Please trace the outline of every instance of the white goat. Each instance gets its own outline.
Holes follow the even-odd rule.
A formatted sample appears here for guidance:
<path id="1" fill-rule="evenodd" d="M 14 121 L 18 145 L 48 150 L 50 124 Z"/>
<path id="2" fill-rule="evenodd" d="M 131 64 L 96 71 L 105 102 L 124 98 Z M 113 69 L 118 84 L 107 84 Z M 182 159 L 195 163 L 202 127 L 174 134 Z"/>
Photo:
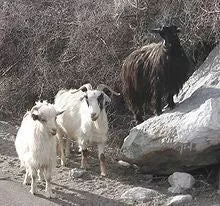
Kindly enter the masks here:
<path id="1" fill-rule="evenodd" d="M 96 89 L 92 89 L 91 84 L 85 84 L 77 90 L 63 90 L 59 91 L 55 98 L 55 105 L 57 109 L 65 110 L 64 113 L 57 118 L 58 128 L 58 137 L 60 145 L 61 155 L 61 164 L 65 166 L 66 160 L 66 156 L 69 151 L 69 142 L 67 145 L 66 152 L 64 149 L 63 137 L 66 136 L 68 140 L 68 138 L 77 140 L 82 155 L 81 166 L 83 168 L 88 168 L 87 157 L 87 145 L 91 143 L 96 143 L 98 147 L 98 152 L 100 163 L 101 176 L 106 176 L 106 171 L 104 151 L 105 143 L 107 139 L 108 126 L 108 122 L 105 107 L 106 102 L 110 102 L 111 100 L 103 91 L 104 88 L 107 88 L 111 93 L 117 95 L 121 95 L 113 91 L 112 89 L 105 85 L 99 85 Z"/>
<path id="2" fill-rule="evenodd" d="M 45 191 L 48 198 L 52 197 L 51 180 L 52 171 L 56 164 L 56 135 L 57 129 L 56 116 L 62 113 L 57 111 L 53 105 L 44 101 L 42 102 L 37 102 L 35 106 L 29 111 L 24 115 L 21 125 L 16 136 L 15 145 L 18 156 L 21 162 L 21 166 L 25 167 L 26 172 L 23 184 L 27 184 L 30 177 L 31 179 L 31 188 L 30 193 L 35 194 L 36 192 L 36 182 L 37 172 L 39 172 L 40 177 L 43 173 L 46 183 L 46 187 Z"/>

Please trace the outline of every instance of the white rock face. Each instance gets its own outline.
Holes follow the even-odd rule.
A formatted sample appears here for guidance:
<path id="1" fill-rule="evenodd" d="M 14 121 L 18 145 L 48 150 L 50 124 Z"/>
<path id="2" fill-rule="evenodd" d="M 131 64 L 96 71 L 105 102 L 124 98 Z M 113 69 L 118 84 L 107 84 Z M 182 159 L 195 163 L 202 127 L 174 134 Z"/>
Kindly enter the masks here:
<path id="1" fill-rule="evenodd" d="M 173 193 L 179 193 L 183 192 L 187 189 L 191 189 L 193 186 L 195 182 L 195 180 L 193 176 L 187 173 L 177 172 L 176 172 L 169 176 L 168 181 L 171 186 L 168 190 Z"/>
<path id="2" fill-rule="evenodd" d="M 169 199 L 166 205 L 169 206 L 174 205 L 185 204 L 191 202 L 193 198 L 192 197 L 191 195 L 178 195 Z"/>
<path id="3" fill-rule="evenodd" d="M 175 101 L 178 102 L 175 109 L 170 111 L 167 109 L 162 115 L 152 117 L 141 124 L 133 128 L 130 132 L 129 136 L 125 138 L 122 148 L 123 160 L 136 164 L 143 167 L 148 172 L 156 174 L 171 174 L 176 171 L 185 171 L 197 168 L 206 165 L 220 163 L 220 45 L 218 45 L 210 54 L 203 64 L 189 79 L 185 84 Z"/>
<path id="4" fill-rule="evenodd" d="M 142 202 L 146 202 L 152 200 L 152 198 L 156 197 L 160 195 L 160 193 L 154 190 L 140 187 L 136 187 L 132 188 L 127 191 L 121 195 L 121 199 L 126 200 L 133 202 L 137 202 L 141 201 Z"/>

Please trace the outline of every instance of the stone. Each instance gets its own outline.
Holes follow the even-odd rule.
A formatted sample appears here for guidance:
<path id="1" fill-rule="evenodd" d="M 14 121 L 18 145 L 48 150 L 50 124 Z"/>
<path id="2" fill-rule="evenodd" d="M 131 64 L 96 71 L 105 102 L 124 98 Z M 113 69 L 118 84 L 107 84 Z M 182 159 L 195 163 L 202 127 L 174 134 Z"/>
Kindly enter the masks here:
<path id="1" fill-rule="evenodd" d="M 75 169 L 71 169 L 70 172 L 70 176 L 73 178 L 79 178 L 83 176 L 86 172 L 84 169 L 74 168 Z"/>
<path id="2" fill-rule="evenodd" d="M 152 198 L 154 198 L 160 195 L 160 193 L 154 190 L 146 188 L 140 187 L 136 187 L 132 188 L 126 191 L 126 192 L 121 195 L 121 199 L 124 200 L 126 200 L 130 202 L 146 202 L 152 200 Z"/>
<path id="3" fill-rule="evenodd" d="M 191 202 L 193 199 L 191 195 L 187 194 L 188 195 L 179 195 L 169 198 L 166 204 L 168 206 L 174 205 L 185 204 Z"/>
<path id="4" fill-rule="evenodd" d="M 196 70 L 184 85 L 177 98 L 175 98 L 176 106 L 173 110 L 166 109 L 162 115 L 150 118 L 141 124 L 133 128 L 125 139 L 121 149 L 122 155 L 122 160 L 142 167 L 147 173 L 154 174 L 171 174 L 176 171 L 188 171 L 212 164 L 216 164 L 220 163 L 220 77 L 220 43 L 210 54 L 198 70 Z"/>
<path id="5" fill-rule="evenodd" d="M 193 176 L 187 173 L 177 172 L 174 173 L 168 177 L 168 181 L 171 186 L 171 187 L 168 188 L 169 191 L 173 193 L 181 193 L 188 189 L 191 189 L 193 186 L 195 182 L 195 180 Z"/>
<path id="6" fill-rule="evenodd" d="M 129 163 L 122 160 L 119 160 L 118 163 L 119 165 L 125 167 L 129 167 L 127 168 L 131 167 L 131 163 L 130 165 Z"/>

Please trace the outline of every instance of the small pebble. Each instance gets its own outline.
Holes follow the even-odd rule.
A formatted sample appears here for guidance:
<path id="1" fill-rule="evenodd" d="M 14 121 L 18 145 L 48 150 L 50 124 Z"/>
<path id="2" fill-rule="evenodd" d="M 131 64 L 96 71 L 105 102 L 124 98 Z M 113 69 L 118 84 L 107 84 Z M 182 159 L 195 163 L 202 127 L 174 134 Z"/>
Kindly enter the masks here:
<path id="1" fill-rule="evenodd" d="M 73 178 L 79 178 L 83 176 L 86 172 L 84 169 L 81 169 L 75 168 L 70 171 L 70 176 Z"/>

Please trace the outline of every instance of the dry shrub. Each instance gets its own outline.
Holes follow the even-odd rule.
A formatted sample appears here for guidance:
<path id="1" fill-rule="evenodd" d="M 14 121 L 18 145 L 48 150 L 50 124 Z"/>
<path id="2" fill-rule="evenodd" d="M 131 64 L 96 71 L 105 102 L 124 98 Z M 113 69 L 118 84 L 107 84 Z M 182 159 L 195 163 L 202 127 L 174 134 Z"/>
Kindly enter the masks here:
<path id="1" fill-rule="evenodd" d="M 154 37 L 148 32 L 152 28 L 168 24 L 175 24 L 181 28 L 182 32 L 180 36 L 182 43 L 191 59 L 195 64 L 197 66 L 202 63 L 209 53 L 220 40 L 220 5 L 218 0 L 211 1 L 207 0 L 203 1 L 199 0 L 139 0 L 114 0 L 116 9 L 115 11 L 118 21 L 124 22 L 128 22 L 133 33 L 134 39 L 133 39 L 135 47 L 142 45 L 147 42 L 151 42 Z"/>
<path id="2" fill-rule="evenodd" d="M 94 86 L 100 83 L 105 83 L 113 86 L 118 73 L 119 60 L 115 52 L 114 45 L 116 43 L 115 28 L 111 12 L 112 7 L 108 2 L 98 1 L 53 1 L 21 1 L 5 1 L 1 9 L 0 18 L 3 23 L 1 26 L 2 36 L 0 43 L 0 53 L 1 57 L 0 64 L 0 71 L 2 75 L 0 84 L 3 98 L 1 100 L 2 107 L 9 110 L 13 113 L 19 115 L 24 112 L 24 110 L 32 105 L 35 100 L 44 98 L 52 100 L 57 91 L 61 88 L 77 87 L 86 82 L 91 82 Z M 23 100 L 21 105 L 18 100 Z"/>

